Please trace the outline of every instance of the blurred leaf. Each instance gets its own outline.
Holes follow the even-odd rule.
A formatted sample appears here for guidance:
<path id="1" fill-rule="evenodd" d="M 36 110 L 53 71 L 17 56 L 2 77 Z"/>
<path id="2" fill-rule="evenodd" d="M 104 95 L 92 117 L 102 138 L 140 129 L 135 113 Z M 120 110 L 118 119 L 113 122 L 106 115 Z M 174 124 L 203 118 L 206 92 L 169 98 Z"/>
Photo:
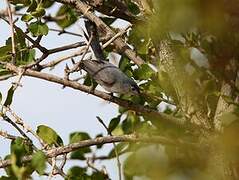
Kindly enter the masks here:
<path id="1" fill-rule="evenodd" d="M 108 179 L 108 176 L 99 171 L 100 172 L 95 172 L 91 175 L 91 179 L 99 180 L 103 180 Z"/>
<path id="2" fill-rule="evenodd" d="M 63 146 L 63 142 L 61 138 L 53 129 L 49 127 L 44 125 L 41 125 L 37 127 L 37 131 L 36 132 L 39 137 L 46 143 L 49 145 L 55 145 L 57 147 L 61 146 L 62 144 Z"/>
<path id="3" fill-rule="evenodd" d="M 47 35 L 49 30 L 47 25 L 46 24 L 39 21 L 34 22 L 30 23 L 28 28 L 29 30 L 32 34 L 34 36 Z"/>
<path id="4" fill-rule="evenodd" d="M 102 146 L 105 144 L 99 144 L 95 146 L 99 149 L 103 147 Z M 103 134 L 100 134 L 96 135 L 95 139 L 96 138 L 103 137 Z"/>
<path id="5" fill-rule="evenodd" d="M 47 159 L 45 155 L 42 151 L 36 151 L 38 152 L 34 153 L 31 161 L 31 164 L 36 171 L 37 171 L 39 175 L 43 175 L 45 171 L 46 167 L 46 161 Z"/>
<path id="6" fill-rule="evenodd" d="M 31 0 L 31 3 L 28 9 L 27 8 L 27 12 L 31 12 L 35 10 L 37 8 L 37 4 L 36 0 Z"/>
<path id="7" fill-rule="evenodd" d="M 3 61 L 7 61 L 11 60 L 12 45 L 11 47 L 11 45 L 8 45 L 0 47 L 0 60 Z"/>
<path id="8" fill-rule="evenodd" d="M 31 15 L 37 18 L 44 16 L 46 12 L 44 8 L 43 7 L 38 5 L 38 7 L 34 10 L 36 11 L 31 12 Z"/>
<path id="9" fill-rule="evenodd" d="M 22 21 L 27 22 L 28 22 L 34 18 L 31 14 L 24 14 L 21 18 Z"/>
<path id="10" fill-rule="evenodd" d="M 120 116 L 117 117 L 112 119 L 109 124 L 108 127 L 108 133 L 111 133 L 118 125 L 120 121 Z"/>
<path id="11" fill-rule="evenodd" d="M 53 5 L 55 1 L 53 0 L 42 0 L 42 7 L 44 8 L 48 8 L 52 6 Z"/>
<path id="12" fill-rule="evenodd" d="M 71 159 L 76 159 L 85 160 L 85 154 L 91 152 L 91 148 L 89 147 L 84 147 L 72 152 L 70 156 Z M 70 134 L 70 143 L 76 143 L 84 140 L 91 139 L 91 138 L 87 133 L 83 132 L 75 132 Z"/>
<path id="13" fill-rule="evenodd" d="M 135 15 L 139 14 L 140 12 L 140 10 L 138 6 L 136 5 L 138 4 L 136 4 L 130 0 L 128 0 L 126 1 L 129 11 Z"/>
<path id="14" fill-rule="evenodd" d="M 30 145 L 26 143 L 26 140 L 20 137 L 16 137 L 18 138 L 14 140 L 12 140 L 10 148 L 11 150 L 11 159 L 13 155 L 15 160 L 15 165 L 20 166 L 18 167 L 22 166 L 21 159 L 24 155 L 28 155 L 32 153 L 33 151 L 33 150 L 32 146 L 28 146 Z"/>
<path id="15" fill-rule="evenodd" d="M 78 166 L 74 166 L 70 168 L 67 173 L 67 179 L 78 180 L 85 180 L 86 177 L 86 180 L 87 180 L 86 169 L 87 168 L 83 168 Z"/>
<path id="16" fill-rule="evenodd" d="M 78 18 L 76 12 L 71 7 L 66 5 L 62 5 L 59 9 L 56 15 L 57 16 L 55 17 L 60 19 L 55 22 L 60 26 L 60 27 L 64 29 L 64 28 L 68 27 L 77 21 Z"/>
<path id="17" fill-rule="evenodd" d="M 2 100 L 2 93 L 0 91 L 0 104 Z"/>
<path id="18" fill-rule="evenodd" d="M 133 74 L 134 74 L 134 78 L 138 80 L 138 79 L 141 80 L 147 80 L 155 73 L 153 69 L 147 64 L 142 64 L 139 68 L 135 70 Z"/>
<path id="19" fill-rule="evenodd" d="M 121 143 L 118 143 L 115 148 L 114 148 L 109 152 L 108 156 L 109 158 L 113 158 L 116 157 L 115 150 L 117 150 L 118 154 L 121 155 L 124 151 L 125 153 L 126 148 L 127 150 L 128 144 L 129 143 L 123 143 L 125 142 Z"/>
<path id="20" fill-rule="evenodd" d="M 14 91 L 14 86 L 10 86 L 12 87 L 8 90 L 7 97 L 4 103 L 4 106 L 8 106 L 11 105 L 13 97 Z"/>
<path id="21" fill-rule="evenodd" d="M 104 21 L 102 22 L 106 22 L 104 23 L 107 24 L 109 26 L 117 19 L 113 17 L 114 18 L 110 17 L 102 17 L 100 18 Z"/>

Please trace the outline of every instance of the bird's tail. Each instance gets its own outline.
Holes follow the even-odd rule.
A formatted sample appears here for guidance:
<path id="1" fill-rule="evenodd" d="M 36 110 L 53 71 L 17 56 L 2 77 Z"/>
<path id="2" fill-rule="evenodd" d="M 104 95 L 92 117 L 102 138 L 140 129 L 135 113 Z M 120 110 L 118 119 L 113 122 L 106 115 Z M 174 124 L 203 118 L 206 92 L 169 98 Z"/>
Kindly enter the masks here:
<path id="1" fill-rule="evenodd" d="M 88 35 L 88 36 L 85 34 L 86 39 L 89 41 L 89 38 L 92 38 L 90 45 L 94 54 L 96 59 L 99 60 L 105 60 L 105 58 L 103 52 L 103 51 L 100 45 L 99 38 L 97 31 L 97 26 L 92 22 L 88 20 L 85 21 L 85 25 Z"/>

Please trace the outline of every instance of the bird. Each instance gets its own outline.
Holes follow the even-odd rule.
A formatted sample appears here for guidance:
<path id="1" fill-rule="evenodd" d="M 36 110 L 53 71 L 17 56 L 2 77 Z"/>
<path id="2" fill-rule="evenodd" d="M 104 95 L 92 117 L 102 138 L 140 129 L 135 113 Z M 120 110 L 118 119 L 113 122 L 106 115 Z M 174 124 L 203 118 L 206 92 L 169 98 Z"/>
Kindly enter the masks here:
<path id="1" fill-rule="evenodd" d="M 85 20 L 85 25 L 87 32 L 91 37 L 91 39 L 90 46 L 95 57 L 95 59 L 82 60 L 80 63 L 80 69 L 82 69 L 86 71 L 90 76 L 93 79 L 107 91 L 111 93 L 126 94 L 132 95 L 136 95 L 140 94 L 140 89 L 135 81 L 124 73 L 116 66 L 109 62 L 105 58 L 99 42 L 99 37 L 97 33 L 96 25 L 92 22 L 88 20 L 86 22 Z M 86 39 L 89 39 L 86 34 L 85 33 Z"/>

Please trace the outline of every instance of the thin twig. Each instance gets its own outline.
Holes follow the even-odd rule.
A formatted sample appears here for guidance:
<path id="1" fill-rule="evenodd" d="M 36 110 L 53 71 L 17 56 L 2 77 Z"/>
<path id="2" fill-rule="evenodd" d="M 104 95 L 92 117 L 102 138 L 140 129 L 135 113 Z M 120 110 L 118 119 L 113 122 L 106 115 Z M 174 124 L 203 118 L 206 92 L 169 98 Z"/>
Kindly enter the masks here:
<path id="1" fill-rule="evenodd" d="M 86 46 L 85 50 L 82 55 L 80 61 L 75 64 L 73 68 L 68 71 L 68 73 L 71 73 L 77 71 L 77 70 L 79 67 L 81 63 L 81 62 L 84 58 L 86 54 L 87 53 L 90 46 L 91 40 L 92 42 L 92 36 L 91 36 Z"/>
<path id="2" fill-rule="evenodd" d="M 118 150 L 117 150 L 115 142 L 112 143 L 114 147 L 114 151 L 116 156 L 117 162 L 118 172 L 119 180 L 123 179 L 122 178 L 121 162 L 120 162 Z M 112 133 L 111 133 L 106 125 L 101 118 L 97 116 L 96 118 L 98 119 L 98 120 L 103 126 L 107 131 L 108 135 L 112 136 Z"/>
<path id="3" fill-rule="evenodd" d="M 12 63 L 15 64 L 16 62 L 16 45 L 15 41 L 14 30 L 13 17 L 10 4 L 8 0 L 6 0 L 7 8 L 8 15 L 9 19 L 9 23 L 11 28 L 11 34 L 12 50 Z"/>
<path id="4" fill-rule="evenodd" d="M 83 36 L 80 34 L 78 34 L 73 32 L 67 31 L 63 29 L 59 30 L 60 29 L 49 28 L 50 31 L 53 31 L 58 32 L 58 35 L 65 34 L 67 34 L 81 37 Z"/>
<path id="5" fill-rule="evenodd" d="M 120 31 L 116 34 L 103 45 L 103 49 L 107 47 L 109 45 L 119 37 L 126 33 L 129 28 L 131 28 L 131 25 L 130 25 L 124 29 Z"/>
<path id="6" fill-rule="evenodd" d="M 12 135 L 8 133 L 5 131 L 0 130 L 0 136 L 1 136 L 7 139 L 13 140 L 17 139 L 17 136 Z"/>

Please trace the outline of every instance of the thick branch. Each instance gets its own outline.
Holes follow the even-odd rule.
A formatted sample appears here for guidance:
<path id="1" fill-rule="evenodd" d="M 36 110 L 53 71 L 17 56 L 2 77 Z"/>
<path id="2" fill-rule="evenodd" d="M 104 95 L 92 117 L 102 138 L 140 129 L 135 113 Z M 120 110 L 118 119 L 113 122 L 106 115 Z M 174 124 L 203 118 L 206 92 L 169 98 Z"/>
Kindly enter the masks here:
<path id="1" fill-rule="evenodd" d="M 196 149 L 200 148 L 199 146 L 193 143 L 190 143 L 168 139 L 164 137 L 159 136 L 151 137 L 137 137 L 136 135 L 132 134 L 131 135 L 113 136 L 100 137 L 98 138 L 86 140 L 64 146 L 51 149 L 45 152 L 45 155 L 49 158 L 56 157 L 63 154 L 68 153 L 69 153 L 80 148 L 93 146 L 96 145 L 100 145 L 109 143 L 122 142 L 138 142 L 147 143 L 160 144 L 176 146 L 185 147 L 189 147 L 192 149 Z M 0 162 L 0 168 L 3 168 L 8 166 L 11 165 L 11 160 L 3 160 L 1 161 Z M 23 157 L 22 162 L 26 162 L 31 161 L 32 157 L 31 155 Z"/>
<path id="2" fill-rule="evenodd" d="M 77 11 L 83 14 L 90 20 L 94 22 L 102 33 L 103 34 L 108 37 L 108 36 L 111 37 L 115 36 L 115 34 L 111 29 L 111 28 L 106 25 L 102 20 L 89 11 L 89 6 L 88 6 L 84 3 L 80 1 L 74 0 L 57 0 L 57 2 L 70 5 L 76 9 L 76 11 Z M 123 53 L 130 59 L 138 65 L 140 65 L 144 63 L 144 62 L 123 40 L 123 39 L 119 37 L 114 42 L 114 44 L 118 50 L 122 53 Z"/>

